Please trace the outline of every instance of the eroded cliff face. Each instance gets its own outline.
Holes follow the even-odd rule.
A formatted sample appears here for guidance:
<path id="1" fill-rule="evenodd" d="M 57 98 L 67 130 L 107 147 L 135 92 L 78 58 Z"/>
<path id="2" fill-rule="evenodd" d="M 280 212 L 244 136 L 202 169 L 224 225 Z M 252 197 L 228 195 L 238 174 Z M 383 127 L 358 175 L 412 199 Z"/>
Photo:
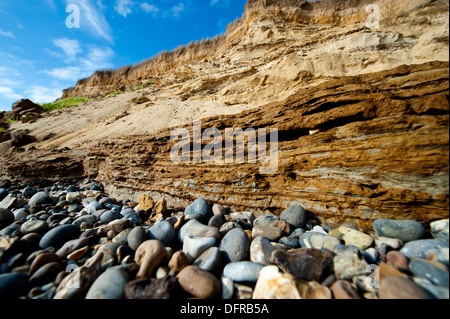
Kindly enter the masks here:
<path id="1" fill-rule="evenodd" d="M 448 1 L 415 0 L 411 1 L 397 0 L 333 0 L 308 2 L 304 0 L 251 0 L 247 3 L 243 17 L 229 26 L 224 36 L 210 41 L 189 44 L 172 52 L 166 52 L 136 65 L 105 72 L 97 72 L 90 78 L 82 80 L 73 88 L 65 90 L 63 97 L 78 96 L 96 97 L 150 82 L 156 83 L 148 93 L 157 96 L 162 90 L 185 101 L 201 101 L 213 99 L 222 104 L 230 106 L 244 104 L 256 107 L 287 98 L 303 87 L 318 84 L 333 78 L 363 74 L 392 69 L 397 66 L 449 60 L 448 45 Z M 375 5 L 379 8 L 379 28 L 367 28 L 367 21 L 373 13 L 366 10 L 367 5 Z"/>
<path id="2" fill-rule="evenodd" d="M 64 94 L 97 96 L 115 90 L 120 86 L 136 85 L 154 78 L 158 83 L 139 92 L 127 93 L 115 98 L 97 100 L 50 114 L 31 124 L 14 123 L 12 130 L 26 129 L 38 141 L 22 148 L 8 148 L 1 143 L 0 169 L 3 177 L 13 180 L 33 180 L 45 178 L 91 178 L 102 182 L 113 195 L 137 199 L 142 192 L 166 198 L 170 206 L 185 206 L 198 197 L 233 208 L 251 210 L 258 214 L 268 211 L 277 214 L 281 209 L 298 203 L 330 225 L 350 221 L 364 228 L 378 218 L 412 219 L 425 222 L 448 216 L 449 202 L 449 110 L 448 1 L 377 1 L 382 13 L 380 29 L 366 28 L 365 1 L 335 1 L 313 2 L 286 0 L 248 1 L 244 17 L 228 28 L 226 37 L 210 42 L 208 49 L 192 46 L 138 66 L 105 73 L 97 73 Z M 201 120 L 203 133 L 207 128 L 217 128 L 223 137 L 228 128 L 278 130 L 278 165 L 274 174 L 260 174 L 261 163 L 250 163 L 247 156 L 243 163 L 174 163 L 170 155 L 176 142 L 170 138 L 174 128 L 186 129 L 193 138 L 193 120 Z M 135 105 L 130 99 L 143 96 L 150 101 Z M 211 141 L 201 141 L 204 148 Z"/>

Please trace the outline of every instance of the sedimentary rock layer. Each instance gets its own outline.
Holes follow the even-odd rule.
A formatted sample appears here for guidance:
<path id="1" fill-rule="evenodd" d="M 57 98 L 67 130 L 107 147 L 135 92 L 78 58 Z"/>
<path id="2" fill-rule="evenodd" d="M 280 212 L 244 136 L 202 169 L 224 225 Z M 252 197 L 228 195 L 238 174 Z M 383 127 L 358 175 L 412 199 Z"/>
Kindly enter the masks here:
<path id="1" fill-rule="evenodd" d="M 445 62 L 434 62 L 415 66 L 402 66 L 389 71 L 334 80 L 301 91 L 286 100 L 233 116 L 213 117 L 203 121 L 201 129 L 218 128 L 224 137 L 226 128 L 278 129 L 279 139 L 278 168 L 275 174 L 260 175 L 260 163 L 250 164 L 247 157 L 243 164 L 173 163 L 169 154 L 177 141 L 170 139 L 172 129 L 163 130 L 153 136 L 128 137 L 111 142 L 102 142 L 88 152 L 84 165 L 86 175 L 118 189 L 164 193 L 169 197 L 190 200 L 199 197 L 225 205 L 272 211 L 298 204 L 330 223 L 355 222 L 362 227 L 368 226 L 377 218 L 414 219 L 426 223 L 434 219 L 448 216 L 449 178 L 449 64 Z M 193 139 L 192 125 L 183 126 Z M 202 141 L 203 147 L 211 141 Z"/>

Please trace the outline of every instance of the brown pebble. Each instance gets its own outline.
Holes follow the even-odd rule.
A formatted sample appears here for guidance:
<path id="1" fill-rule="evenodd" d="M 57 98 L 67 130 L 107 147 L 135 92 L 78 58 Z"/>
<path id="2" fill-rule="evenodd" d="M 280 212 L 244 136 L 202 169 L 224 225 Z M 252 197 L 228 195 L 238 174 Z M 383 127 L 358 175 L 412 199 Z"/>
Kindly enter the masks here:
<path id="1" fill-rule="evenodd" d="M 42 253 L 37 256 L 32 263 L 30 267 L 30 272 L 33 273 L 46 264 L 50 263 L 51 262 L 59 262 L 60 258 L 54 253 Z"/>
<path id="2" fill-rule="evenodd" d="M 184 253 L 183 251 L 179 251 L 175 252 L 170 260 L 168 265 L 172 273 L 177 273 L 181 271 L 181 270 L 189 265 L 190 265 L 189 259 L 187 257 Z"/>
<path id="3" fill-rule="evenodd" d="M 138 247 L 136 251 L 135 258 L 136 263 L 140 265 L 139 271 L 136 277 L 150 277 L 158 265 L 168 257 L 168 253 L 164 246 L 160 241 L 156 240 L 149 240 L 144 242 Z"/>
<path id="4" fill-rule="evenodd" d="M 290 273 L 300 278 L 309 281 L 313 280 L 318 281 L 321 276 L 324 269 L 327 265 L 332 255 L 325 255 L 321 250 L 309 248 L 300 248 L 298 249 L 293 249 L 287 252 L 280 249 L 274 250 L 271 255 L 271 261 L 282 269 L 286 273 Z"/>
<path id="5" fill-rule="evenodd" d="M 80 260 L 89 249 L 89 246 L 85 246 L 85 247 L 79 249 L 73 252 L 67 256 L 67 259 L 73 261 L 75 261 Z"/>
<path id="6" fill-rule="evenodd" d="M 64 269 L 62 265 L 58 262 L 50 262 L 41 267 L 33 274 L 29 280 L 30 284 L 32 287 L 41 286 L 51 282 L 55 280 L 56 276 Z"/>
<path id="7" fill-rule="evenodd" d="M 399 276 L 406 277 L 406 275 L 394 267 L 388 264 L 382 263 L 380 263 L 378 268 L 379 272 L 380 279 L 378 280 L 382 281 L 386 278 L 392 276 Z"/>
<path id="8" fill-rule="evenodd" d="M 222 205 L 218 204 L 214 204 L 212 208 L 212 211 L 214 215 L 218 214 L 222 214 L 224 215 L 226 214 L 226 210 L 225 209 Z"/>
<path id="9" fill-rule="evenodd" d="M 348 281 L 344 280 L 338 280 L 332 284 L 330 288 L 333 294 L 335 300 L 336 299 L 361 299 L 357 289 L 353 284 Z"/>
<path id="10" fill-rule="evenodd" d="M 291 228 L 290 224 L 283 220 L 278 220 L 274 225 L 274 227 L 276 227 L 282 230 L 283 234 L 284 235 L 288 236 L 292 231 L 292 226 Z"/>
<path id="11" fill-rule="evenodd" d="M 386 261 L 391 264 L 401 269 L 409 270 L 408 269 L 409 259 L 404 255 L 401 253 L 397 251 L 389 251 L 386 255 Z"/>
<path id="12" fill-rule="evenodd" d="M 379 299 L 431 299 L 429 295 L 418 285 L 413 281 L 405 277 L 397 276 L 390 276 L 381 281 L 380 288 L 378 291 Z"/>
<path id="13" fill-rule="evenodd" d="M 221 290 L 221 285 L 219 281 L 215 276 L 208 272 L 201 269 L 197 266 L 187 266 L 177 275 L 178 281 L 181 287 L 187 292 L 193 296 L 202 299 L 213 299 L 219 297 Z"/>
<path id="14" fill-rule="evenodd" d="M 173 225 L 176 232 L 178 232 L 183 225 L 185 220 L 185 216 L 183 215 L 181 215 L 178 219 L 178 221 Z"/>
<path id="15" fill-rule="evenodd" d="M 320 284 L 319 283 L 315 281 L 311 281 L 299 280 L 297 284 L 297 288 L 299 292 L 302 299 L 332 299 L 332 294 L 329 288 Z"/>

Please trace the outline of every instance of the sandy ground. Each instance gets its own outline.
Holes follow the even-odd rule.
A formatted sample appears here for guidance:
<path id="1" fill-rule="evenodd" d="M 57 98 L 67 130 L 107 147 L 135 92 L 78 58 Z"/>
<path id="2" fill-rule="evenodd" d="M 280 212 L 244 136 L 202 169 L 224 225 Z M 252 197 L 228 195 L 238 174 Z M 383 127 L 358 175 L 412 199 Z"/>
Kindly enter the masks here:
<path id="1" fill-rule="evenodd" d="M 11 129 L 28 129 L 40 142 L 34 144 L 38 149 L 59 148 L 67 147 L 71 149 L 86 148 L 95 145 L 98 141 L 121 137 L 127 135 L 150 135 L 164 128 L 190 123 L 194 120 L 220 115 L 235 114 L 247 109 L 255 108 L 251 105 L 243 104 L 227 106 L 213 100 L 205 101 L 191 100 L 182 102 L 179 97 L 172 97 L 161 94 L 154 94 L 151 89 L 144 89 L 136 92 L 129 92 L 113 97 L 90 101 L 76 106 L 72 106 L 62 110 L 50 112 L 36 122 L 25 124 L 18 122 L 12 124 Z M 131 103 L 132 99 L 142 95 L 146 96 L 151 100 L 142 104 Z M 49 134 L 53 135 L 50 139 L 45 139 Z"/>

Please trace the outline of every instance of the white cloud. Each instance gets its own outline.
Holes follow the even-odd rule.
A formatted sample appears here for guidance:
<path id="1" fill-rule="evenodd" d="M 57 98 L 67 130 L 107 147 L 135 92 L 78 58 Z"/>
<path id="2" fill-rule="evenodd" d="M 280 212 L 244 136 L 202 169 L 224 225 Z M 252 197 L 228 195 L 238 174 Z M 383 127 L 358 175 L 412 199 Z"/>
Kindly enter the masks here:
<path id="1" fill-rule="evenodd" d="M 171 12 L 173 17 L 179 17 L 184 10 L 184 5 L 183 3 L 179 3 L 179 4 L 174 6 L 171 8 Z"/>
<path id="2" fill-rule="evenodd" d="M 126 18 L 128 14 L 132 13 L 132 11 L 131 7 L 133 4 L 134 3 L 130 0 L 116 0 L 116 5 L 114 8 L 115 11 L 121 15 Z"/>
<path id="3" fill-rule="evenodd" d="M 73 40 L 66 38 L 60 38 L 58 39 L 54 39 L 53 42 L 54 45 L 59 48 L 62 49 L 66 56 L 66 62 L 68 63 L 74 60 L 78 54 L 82 52 L 82 50 L 78 40 Z"/>
<path id="4" fill-rule="evenodd" d="M 146 2 L 145 2 L 140 5 L 141 8 L 144 12 L 153 14 L 155 16 L 161 10 L 155 6 L 150 4 Z"/>
<path id="5" fill-rule="evenodd" d="M 13 86 L 17 86 L 21 84 L 21 81 L 16 81 L 6 78 L 0 78 L 0 86 L 6 86 L 10 87 Z"/>
<path id="6" fill-rule="evenodd" d="M 2 96 L 5 98 L 13 100 L 18 100 L 23 98 L 24 97 L 14 92 L 11 88 L 3 86 L 0 86 L 0 96 Z"/>
<path id="7" fill-rule="evenodd" d="M 74 80 L 79 78 L 81 73 L 82 73 L 80 67 L 70 66 L 67 67 L 57 68 L 50 70 L 45 70 L 44 72 L 49 75 L 53 77 L 57 78 L 61 80 Z"/>
<path id="8" fill-rule="evenodd" d="M 113 66 L 111 60 L 115 54 L 113 50 L 109 47 L 105 48 L 101 48 L 96 46 L 90 46 L 88 54 L 84 57 L 80 57 L 74 60 L 74 65 L 59 68 L 55 68 L 50 70 L 44 70 L 43 72 L 50 76 L 59 80 L 68 81 L 76 81 L 82 78 L 87 77 L 91 75 L 96 71 L 101 69 L 110 68 Z"/>
<path id="9" fill-rule="evenodd" d="M 51 88 L 40 86 L 32 86 L 28 91 L 27 89 L 26 93 L 33 102 L 38 103 L 49 103 L 54 101 L 62 96 L 62 89 L 58 88 Z"/>
<path id="10" fill-rule="evenodd" d="M 14 34 L 10 31 L 5 31 L 1 29 L 0 30 L 0 35 L 3 36 L 14 39 L 15 38 L 16 38 Z"/>
<path id="11" fill-rule="evenodd" d="M 102 1 L 97 1 L 95 5 L 91 1 L 87 0 L 66 0 L 66 4 L 75 4 L 80 7 L 81 29 L 86 28 L 93 32 L 98 37 L 103 38 L 108 41 L 112 43 L 113 41 L 112 30 L 103 13 L 104 7 L 101 2 Z"/>
<path id="12" fill-rule="evenodd" d="M 21 76 L 22 74 L 17 70 L 13 68 L 8 67 L 0 66 L 0 74 L 10 76 Z"/>

